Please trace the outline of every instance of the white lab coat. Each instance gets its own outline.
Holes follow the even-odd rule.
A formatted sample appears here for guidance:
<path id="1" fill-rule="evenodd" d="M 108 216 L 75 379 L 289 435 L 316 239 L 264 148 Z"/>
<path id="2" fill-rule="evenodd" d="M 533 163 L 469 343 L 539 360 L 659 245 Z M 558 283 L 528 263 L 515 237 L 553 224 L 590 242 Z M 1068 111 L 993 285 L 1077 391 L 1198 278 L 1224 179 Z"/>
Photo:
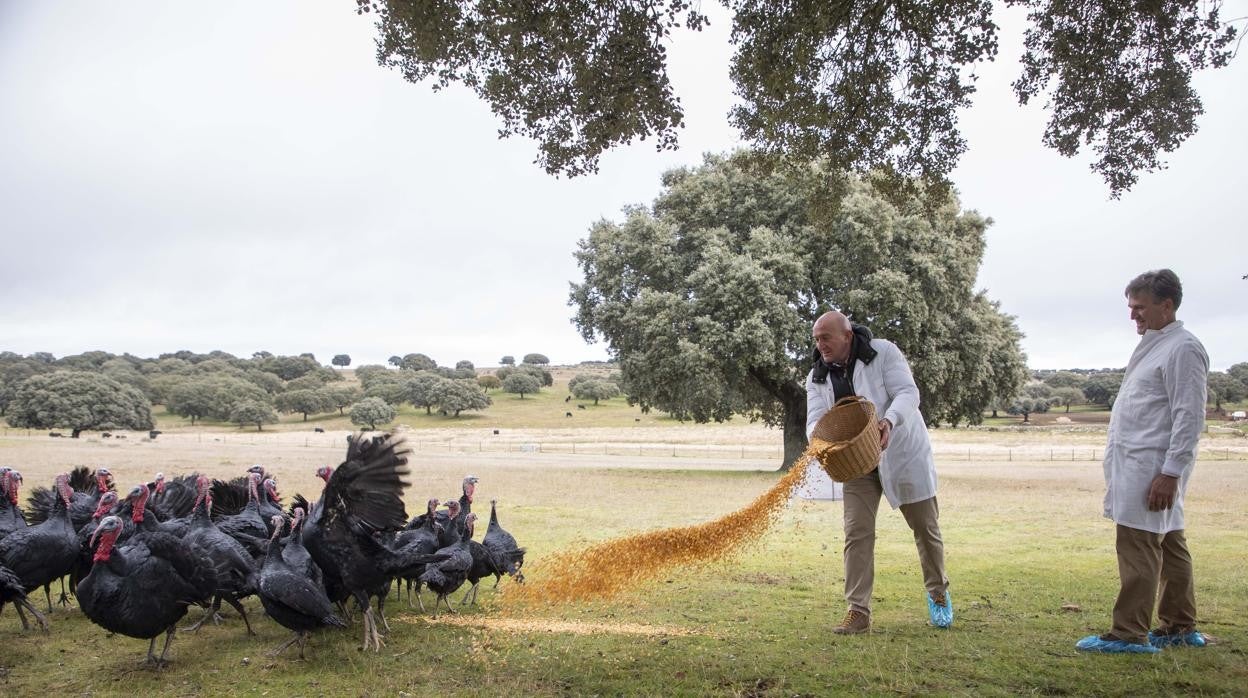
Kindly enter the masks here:
<path id="1" fill-rule="evenodd" d="M 1176 321 L 1159 330 L 1146 330 L 1132 355 L 1113 406 L 1103 467 L 1107 486 L 1103 514 L 1120 525 L 1156 533 L 1165 533 L 1184 529 L 1184 494 L 1194 464 L 1199 436 L 1203 429 L 1209 361 L 1205 350 L 1197 338 Z M 1148 510 L 1147 497 L 1152 480 L 1160 473 L 1179 477 L 1175 500 L 1171 509 L 1153 512 Z"/>
<path id="2" fill-rule="evenodd" d="M 882 454 L 878 470 L 885 497 L 893 508 L 928 499 L 936 495 L 937 480 L 928 432 L 919 409 L 920 395 L 907 362 L 895 343 L 877 338 L 869 344 L 878 353 L 871 363 L 855 362 L 852 381 L 856 391 L 874 404 L 878 418 L 888 418 L 893 425 L 888 446 Z M 812 382 L 809 374 L 807 380 L 807 433 L 808 439 L 817 421 L 835 404 L 831 380 L 821 384 Z"/>

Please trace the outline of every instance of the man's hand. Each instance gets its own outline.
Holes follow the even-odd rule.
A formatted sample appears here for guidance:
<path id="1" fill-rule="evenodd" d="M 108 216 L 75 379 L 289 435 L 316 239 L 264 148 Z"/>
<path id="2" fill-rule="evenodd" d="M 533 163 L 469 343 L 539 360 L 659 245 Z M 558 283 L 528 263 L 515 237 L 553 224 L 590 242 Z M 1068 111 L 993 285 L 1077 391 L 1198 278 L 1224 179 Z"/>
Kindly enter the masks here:
<path id="1" fill-rule="evenodd" d="M 879 430 L 880 438 L 879 437 L 881 452 L 887 448 L 890 438 L 892 426 L 891 420 L 886 419 L 879 419 L 877 425 Z"/>
<path id="2" fill-rule="evenodd" d="M 1173 505 L 1177 488 L 1178 478 L 1159 473 L 1153 479 L 1150 485 L 1147 501 L 1149 511 L 1160 511 L 1170 509 Z"/>

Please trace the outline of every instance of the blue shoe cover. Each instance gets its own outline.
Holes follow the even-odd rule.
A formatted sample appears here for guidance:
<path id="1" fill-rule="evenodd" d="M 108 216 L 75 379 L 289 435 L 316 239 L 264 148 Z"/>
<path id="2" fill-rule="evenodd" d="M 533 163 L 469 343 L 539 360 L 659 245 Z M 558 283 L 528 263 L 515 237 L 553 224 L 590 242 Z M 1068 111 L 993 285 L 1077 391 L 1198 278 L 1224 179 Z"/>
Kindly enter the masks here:
<path id="1" fill-rule="evenodd" d="M 1149 641 L 1152 646 L 1158 648 L 1177 646 L 1200 648 L 1206 646 L 1207 642 L 1206 637 L 1201 633 L 1195 630 L 1191 630 L 1186 632 L 1169 634 L 1160 634 L 1155 631 L 1150 631 L 1148 635 Z"/>
<path id="2" fill-rule="evenodd" d="M 1115 639 L 1104 639 L 1096 635 L 1090 635 L 1078 641 L 1075 646 L 1079 651 L 1102 653 L 1130 653 L 1155 654 L 1161 652 L 1158 648 L 1148 644 L 1133 643 Z"/>
<path id="3" fill-rule="evenodd" d="M 933 600 L 929 594 L 927 597 L 930 623 L 934 626 L 940 628 L 947 628 L 951 626 L 953 622 L 953 610 L 951 597 L 947 589 L 945 595 L 945 601 L 944 605 L 937 605 Z"/>

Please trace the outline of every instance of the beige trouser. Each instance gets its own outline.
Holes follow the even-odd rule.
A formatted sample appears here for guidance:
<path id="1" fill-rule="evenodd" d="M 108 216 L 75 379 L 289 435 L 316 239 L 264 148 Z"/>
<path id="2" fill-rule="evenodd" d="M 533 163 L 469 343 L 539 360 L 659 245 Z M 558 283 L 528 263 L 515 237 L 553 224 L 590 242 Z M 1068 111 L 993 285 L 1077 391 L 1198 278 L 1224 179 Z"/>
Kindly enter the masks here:
<path id="1" fill-rule="evenodd" d="M 1121 587 L 1113 611 L 1113 623 L 1110 635 L 1129 642 L 1146 643 L 1155 604 L 1160 628 L 1170 633 L 1193 630 L 1196 622 L 1196 613 L 1192 562 L 1183 530 L 1162 534 L 1116 525 L 1116 547 Z"/>
<path id="2" fill-rule="evenodd" d="M 876 532 L 876 518 L 882 491 L 878 468 L 869 473 L 844 484 L 844 559 L 846 580 L 845 597 L 850 609 L 869 614 L 874 580 L 874 551 Z M 938 522 L 939 511 L 936 497 L 900 506 L 903 516 L 914 534 L 926 590 L 934 598 L 945 595 L 949 582 L 945 575 L 943 545 Z"/>

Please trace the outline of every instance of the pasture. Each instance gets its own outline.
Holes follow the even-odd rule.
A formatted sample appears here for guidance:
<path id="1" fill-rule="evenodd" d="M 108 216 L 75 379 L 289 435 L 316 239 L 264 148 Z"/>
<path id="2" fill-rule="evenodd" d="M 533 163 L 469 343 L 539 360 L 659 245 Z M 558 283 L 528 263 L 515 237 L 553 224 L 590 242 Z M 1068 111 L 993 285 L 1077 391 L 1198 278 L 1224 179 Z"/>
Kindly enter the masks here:
<path id="1" fill-rule="evenodd" d="M 843 638 L 830 632 L 843 614 L 840 502 L 793 502 L 769 534 L 725 564 L 671 571 L 617 599 L 539 607 L 518 607 L 484 581 L 480 604 L 434 620 L 392 595 L 386 608 L 392 629 L 380 654 L 359 652 L 361 626 L 315 634 L 303 662 L 293 650 L 274 658 L 266 653 L 289 635 L 248 599 L 259 637 L 247 638 L 237 616 L 174 640 L 170 667 L 158 672 L 138 667 L 146 641 L 108 636 L 73 607 L 54 609 L 51 634 L 23 633 L 12 610 L 0 616 L 0 691 L 7 695 L 57 694 L 234 695 L 707 695 L 780 696 L 867 693 L 1139 695 L 1187 693 L 1236 694 L 1248 683 L 1248 589 L 1242 581 L 1248 541 L 1248 461 L 1242 437 L 1209 435 L 1201 459 L 1188 496 L 1188 533 L 1195 560 L 1200 624 L 1219 644 L 1202 650 L 1168 650 L 1157 657 L 1085 656 L 1074 651 L 1075 639 L 1106 628 L 1117 587 L 1111 523 L 1099 517 L 1103 488 L 1100 464 L 1081 455 L 1104 443 L 1104 433 L 1093 430 L 1015 432 L 935 430 L 941 510 L 956 621 L 949 632 L 927 627 L 921 580 L 912 541 L 899 512 L 881 510 L 873 634 Z M 775 483 L 776 432 L 740 424 L 697 427 L 626 422 L 622 427 L 512 428 L 411 429 L 413 474 L 406 500 L 410 514 L 428 497 L 453 498 L 465 473 L 481 477 L 474 510 L 488 516 L 489 499 L 497 498 L 501 522 L 528 548 L 531 567 L 552 552 L 639 531 L 707 521 L 736 510 Z M 49 484 L 54 474 L 73 466 L 109 467 L 123 490 L 159 471 L 233 477 L 258 462 L 278 475 L 283 495 L 319 493 L 314 469 L 341 460 L 345 430 L 316 434 L 291 428 L 268 432 L 174 428 L 156 439 L 49 439 L 44 433 L 0 432 L 0 463 L 22 469 L 28 487 Z M 617 444 L 597 452 L 518 448 L 533 444 Z M 1077 460 L 1053 457 L 1065 449 Z"/>

